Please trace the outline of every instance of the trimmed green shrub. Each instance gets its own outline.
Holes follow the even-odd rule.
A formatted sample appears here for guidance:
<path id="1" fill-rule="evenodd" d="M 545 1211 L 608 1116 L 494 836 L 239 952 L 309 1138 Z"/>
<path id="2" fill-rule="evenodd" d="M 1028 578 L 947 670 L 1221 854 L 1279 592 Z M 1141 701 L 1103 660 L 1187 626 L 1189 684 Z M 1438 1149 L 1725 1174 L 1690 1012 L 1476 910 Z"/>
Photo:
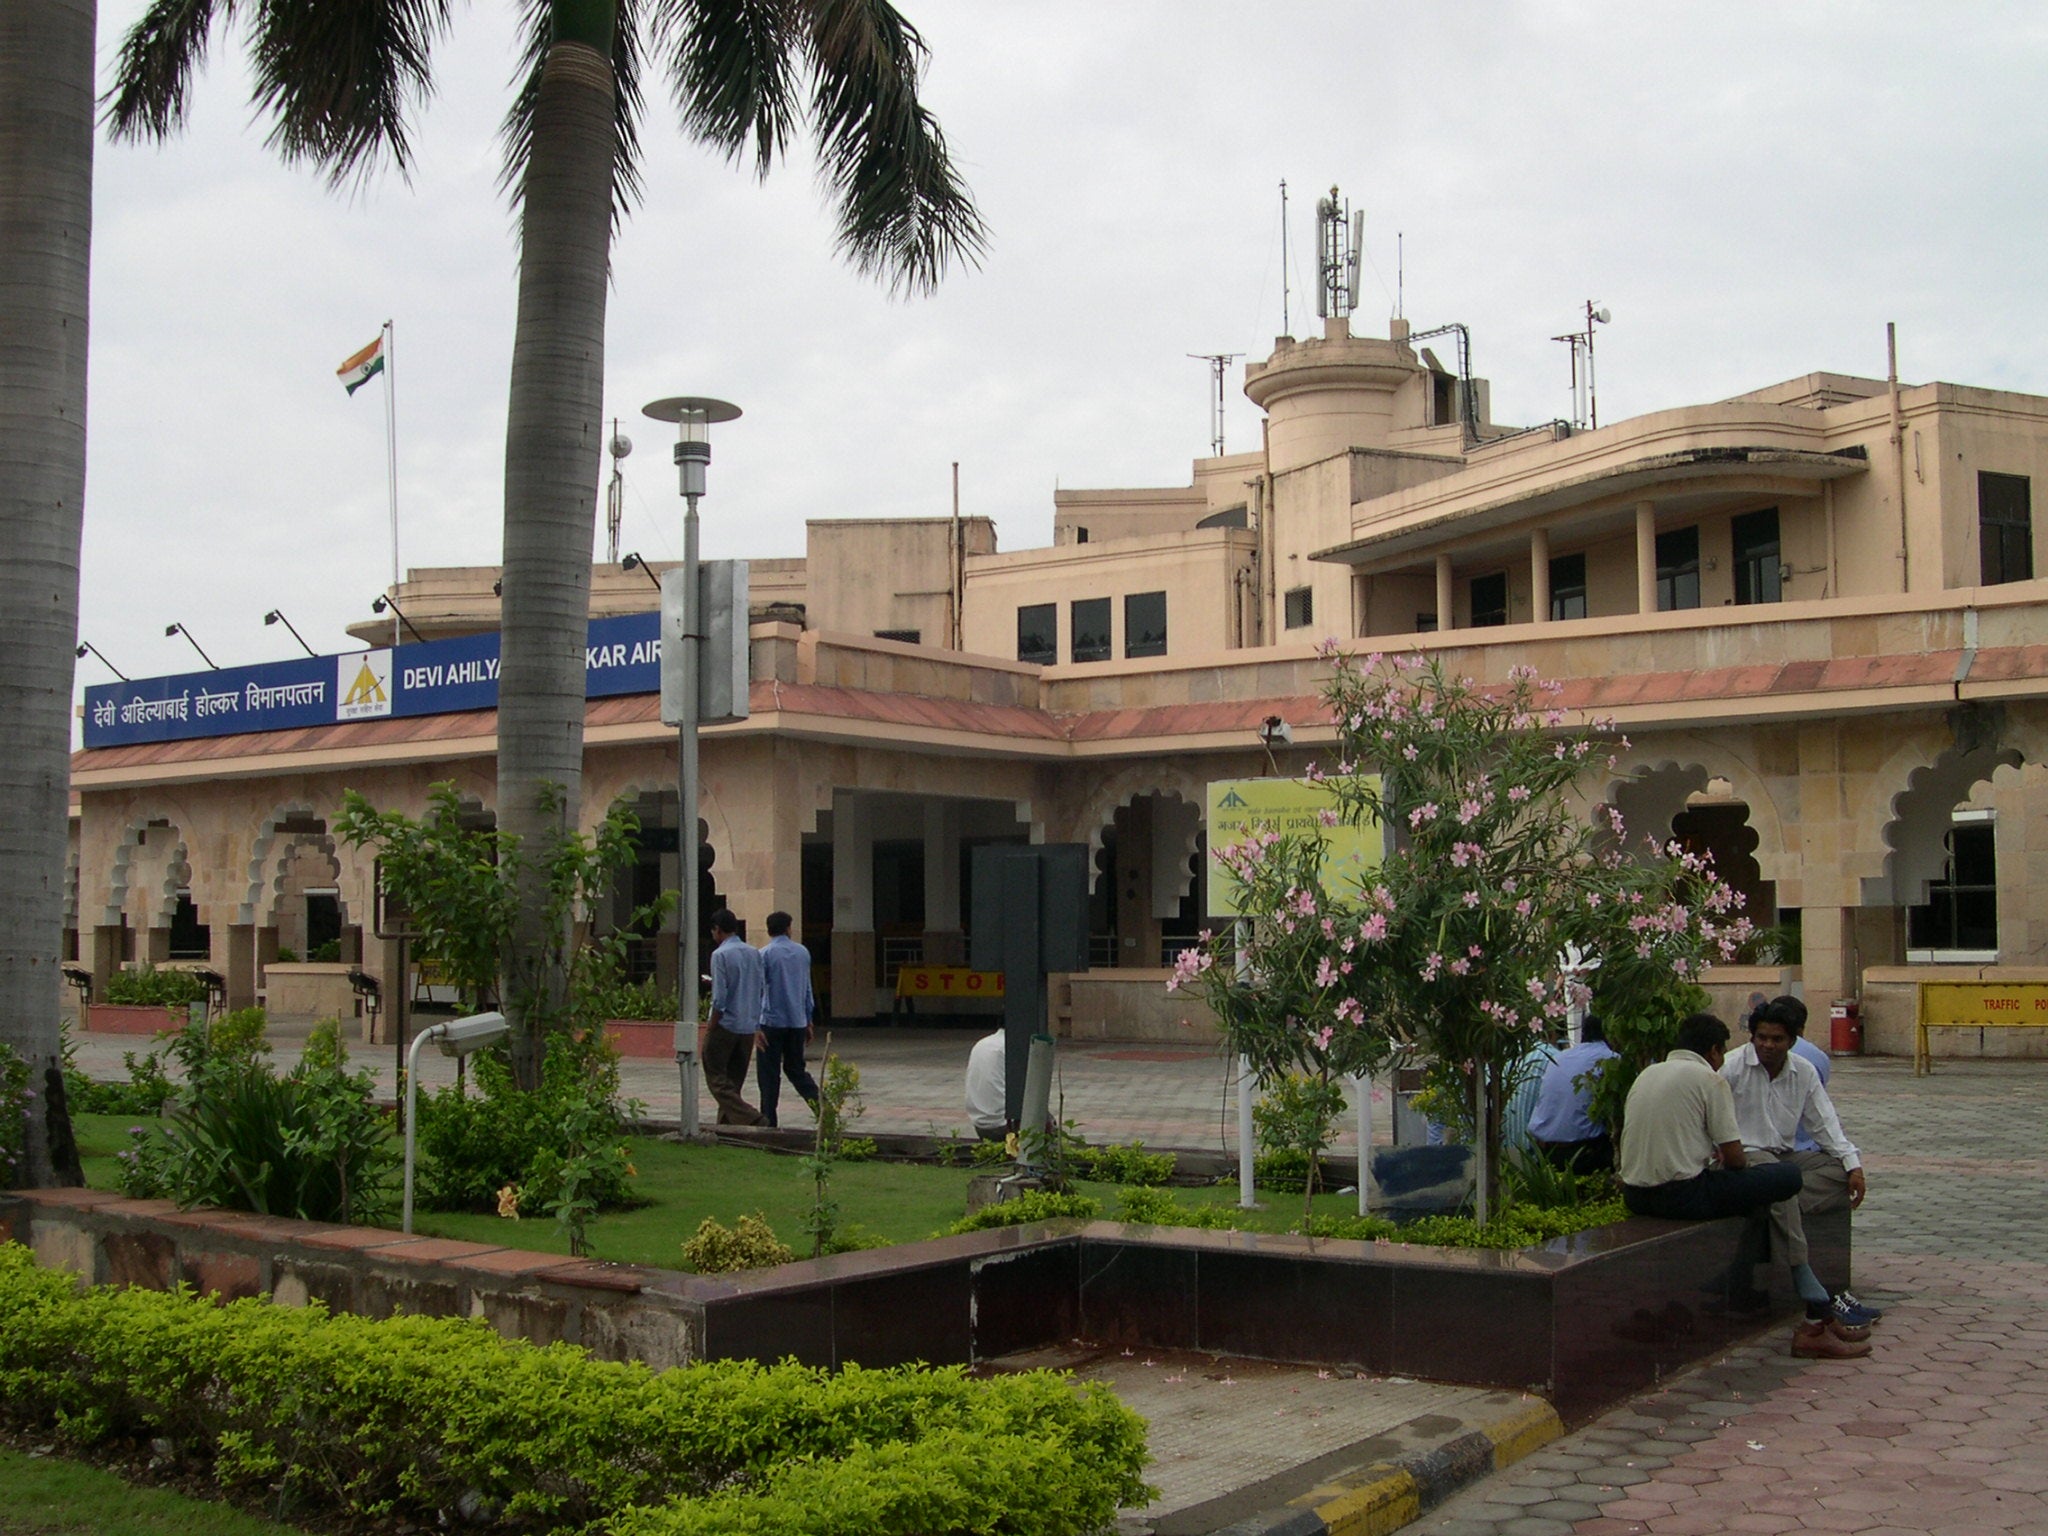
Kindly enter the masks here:
<path id="1" fill-rule="evenodd" d="M 1180 1204 L 1164 1189 L 1145 1187 L 1125 1189 L 1120 1195 L 1117 1219 L 1125 1222 L 1215 1230 L 1238 1230 L 1244 1227 L 1247 1214 L 1236 1208 L 1210 1203 L 1189 1206 Z"/>
<path id="2" fill-rule="evenodd" d="M 426 1210 L 496 1211 L 501 1188 L 516 1188 L 519 1214 L 529 1217 L 553 1213 L 564 1194 L 564 1170 L 574 1165 L 578 1179 L 574 1199 L 592 1211 L 622 1207 L 631 1201 L 629 1166 L 624 1157 L 591 1160 L 584 1154 L 589 1147 L 614 1143 L 625 1133 L 627 1117 L 618 1104 L 618 1056 L 599 1033 L 556 1037 L 546 1056 L 539 1087 L 529 1093 L 518 1089 L 505 1048 L 478 1053 L 469 1059 L 476 1092 L 464 1095 L 453 1084 L 419 1098 L 418 1143 L 421 1155 L 416 1197 Z"/>
<path id="3" fill-rule="evenodd" d="M 693 1237 L 682 1243 L 682 1256 L 687 1267 L 701 1274 L 723 1273 L 795 1262 L 797 1254 L 780 1240 L 761 1214 L 740 1215 L 734 1228 L 728 1228 L 711 1216 L 704 1217 Z"/>
<path id="4" fill-rule="evenodd" d="M 1524 1205 L 1512 1206 L 1483 1226 L 1468 1216 L 1427 1216 L 1401 1225 L 1382 1217 L 1316 1217 L 1308 1228 L 1313 1236 L 1371 1240 L 1382 1239 L 1416 1245 L 1507 1249 L 1533 1246 L 1595 1227 L 1621 1222 L 1629 1215 L 1618 1197 L 1606 1201 L 1567 1209 L 1542 1209 Z"/>
<path id="5" fill-rule="evenodd" d="M 1085 1177 L 1104 1183 L 1141 1186 L 1163 1185 L 1171 1178 L 1177 1165 L 1174 1153 L 1147 1153 L 1141 1140 L 1126 1144 L 1116 1144 L 1081 1149 L 1076 1155 Z"/>
<path id="6" fill-rule="evenodd" d="M 643 1365 L 593 1361 L 578 1347 L 505 1341 L 478 1321 L 410 1316 L 378 1320 L 272 1305 L 262 1297 L 215 1306 L 185 1292 L 77 1287 L 70 1274 L 37 1268 L 24 1247 L 0 1246 L 0 1424 L 82 1445 L 166 1439 L 230 1490 L 260 1490 L 280 1513 L 404 1519 L 436 1526 L 491 1520 L 524 1529 L 600 1528 L 645 1536 L 966 1531 L 1062 1536 L 1107 1525 L 1120 1505 L 1144 1502 L 1145 1423 L 1102 1388 L 1043 1371 L 972 1380 L 959 1368 L 826 1371 L 723 1360 L 655 1374 Z"/>
<path id="7" fill-rule="evenodd" d="M 181 1006 L 204 1001 L 206 994 L 204 984 L 188 972 L 173 970 L 158 971 L 152 964 L 145 963 L 137 969 L 118 973 L 110 978 L 106 987 L 106 1001 L 111 1004 Z"/>
<path id="8" fill-rule="evenodd" d="M 989 1204 L 953 1223 L 942 1235 L 955 1235 L 992 1228 L 1058 1218 L 1093 1218 L 1100 1214 L 1100 1203 L 1090 1196 L 1048 1191 L 1026 1191 L 1015 1199 Z"/>

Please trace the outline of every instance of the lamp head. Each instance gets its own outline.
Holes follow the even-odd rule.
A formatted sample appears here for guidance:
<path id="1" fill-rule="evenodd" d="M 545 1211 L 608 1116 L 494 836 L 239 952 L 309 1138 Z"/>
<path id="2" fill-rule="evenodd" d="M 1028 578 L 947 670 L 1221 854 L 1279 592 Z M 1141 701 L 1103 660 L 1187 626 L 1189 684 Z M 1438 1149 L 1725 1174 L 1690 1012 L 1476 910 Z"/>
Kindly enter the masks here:
<path id="1" fill-rule="evenodd" d="M 373 611 L 380 614 L 386 611 L 389 605 L 388 599 L 381 595 L 374 599 L 371 606 Z"/>
<path id="2" fill-rule="evenodd" d="M 1265 718 L 1260 728 L 1259 739 L 1268 747 L 1293 743 L 1291 726 L 1280 715 L 1270 715 Z"/>
<path id="3" fill-rule="evenodd" d="M 182 632 L 182 628 L 181 624 L 175 622 L 168 625 L 164 632 L 166 637 L 176 636 Z"/>
<path id="4" fill-rule="evenodd" d="M 648 404 L 642 412 L 649 418 L 677 423 L 678 436 L 673 456 L 679 472 L 681 495 L 693 499 L 704 494 L 710 451 L 708 429 L 710 425 L 737 419 L 743 413 L 735 404 L 707 397 L 686 397 L 665 398 Z"/>
<path id="5" fill-rule="evenodd" d="M 273 609 L 263 614 L 263 623 L 267 626 L 273 625 L 281 620 L 281 614 L 279 610 Z"/>
<path id="6" fill-rule="evenodd" d="M 627 553 L 620 562 L 622 570 L 630 570 L 640 568 L 643 563 L 641 556 L 636 553 Z"/>
<path id="7" fill-rule="evenodd" d="M 89 646 L 84 643 L 80 643 L 75 650 L 76 657 L 83 659 L 88 653 Z"/>
<path id="8" fill-rule="evenodd" d="M 431 1032 L 443 1056 L 465 1056 L 505 1038 L 511 1026 L 502 1012 L 492 1011 L 465 1017 L 432 1027 Z"/>

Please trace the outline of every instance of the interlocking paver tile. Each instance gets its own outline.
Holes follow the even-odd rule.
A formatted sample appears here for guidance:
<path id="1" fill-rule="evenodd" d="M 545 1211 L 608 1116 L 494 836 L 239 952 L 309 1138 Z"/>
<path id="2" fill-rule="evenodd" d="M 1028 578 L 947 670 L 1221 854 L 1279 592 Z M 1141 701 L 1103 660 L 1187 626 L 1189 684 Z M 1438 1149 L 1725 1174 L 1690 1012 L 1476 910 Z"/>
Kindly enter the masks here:
<path id="1" fill-rule="evenodd" d="M 1887 1310 L 1865 1361 L 1792 1361 L 1777 1328 L 1572 1434 L 1528 1465 L 1576 1472 L 1573 1484 L 1519 1482 L 1526 1474 L 1512 1467 L 1424 1518 L 1411 1529 L 1429 1536 L 1506 1536 L 1508 1487 L 1544 1487 L 1557 1502 L 1587 1502 L 1598 1511 L 1573 1523 L 1573 1536 L 1716 1536 L 1722 1532 L 1840 1531 L 1866 1536 L 2048 1536 L 2048 1200 L 2048 1062 L 1944 1062 L 1935 1077 L 1915 1079 L 1904 1062 L 1841 1059 L 1831 1080 L 1837 1104 L 1870 1169 L 1871 1199 L 1856 1218 L 1856 1291 Z M 1641 1479 L 1645 1464 L 1668 1461 Z"/>

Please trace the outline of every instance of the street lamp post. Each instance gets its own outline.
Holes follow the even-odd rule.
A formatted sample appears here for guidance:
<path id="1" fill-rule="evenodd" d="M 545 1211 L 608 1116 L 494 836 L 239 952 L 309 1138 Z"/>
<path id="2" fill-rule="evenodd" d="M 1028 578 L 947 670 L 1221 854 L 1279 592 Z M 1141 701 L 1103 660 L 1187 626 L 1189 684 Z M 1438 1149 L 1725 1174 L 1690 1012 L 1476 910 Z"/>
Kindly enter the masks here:
<path id="1" fill-rule="evenodd" d="M 697 1064 L 701 927 L 702 923 L 698 842 L 700 663 L 703 632 L 700 589 L 698 501 L 706 492 L 710 425 L 738 419 L 741 408 L 716 398 L 667 397 L 643 407 L 648 418 L 677 424 L 675 454 L 680 492 L 686 501 L 684 555 L 679 578 L 683 585 L 680 669 L 681 695 L 676 712 L 679 733 L 678 814 L 679 890 L 679 1005 L 674 1047 L 681 1081 L 681 1132 L 694 1138 L 701 1125 Z"/>

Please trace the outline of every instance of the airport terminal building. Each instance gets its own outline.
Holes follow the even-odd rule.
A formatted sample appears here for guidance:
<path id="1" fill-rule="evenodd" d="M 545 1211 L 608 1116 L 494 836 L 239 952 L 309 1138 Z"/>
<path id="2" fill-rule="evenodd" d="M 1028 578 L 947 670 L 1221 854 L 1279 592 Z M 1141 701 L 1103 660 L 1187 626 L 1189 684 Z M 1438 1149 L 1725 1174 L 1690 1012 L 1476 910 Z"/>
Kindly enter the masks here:
<path id="1" fill-rule="evenodd" d="M 1058 492 L 1052 546 L 1002 552 L 986 518 L 812 521 L 802 557 L 753 561 L 750 716 L 706 731 L 693 837 L 677 812 L 675 733 L 658 722 L 655 592 L 644 569 L 595 568 L 583 808 L 586 822 L 623 800 L 641 817 L 642 851 L 601 925 L 678 880 L 691 843 L 704 890 L 751 922 L 790 909 L 841 1020 L 886 1010 L 898 966 L 965 960 L 965 871 L 973 847 L 996 841 L 1080 841 L 1094 849 L 1093 969 L 1055 985 L 1060 1027 L 1080 1037 L 1161 1037 L 1206 1027 L 1163 983 L 1172 954 L 1202 927 L 1205 783 L 1266 772 L 1261 722 L 1277 714 L 1292 727 L 1280 770 L 1304 767 L 1334 739 L 1318 700 L 1320 642 L 1430 652 L 1483 681 L 1524 663 L 1565 684 L 1567 705 L 1618 720 L 1631 747 L 1587 796 L 1707 848 L 1789 947 L 1781 962 L 1722 978 L 1736 992 L 1798 987 L 1814 1007 L 1860 997 L 1873 1049 L 1910 1050 L 1913 981 L 1938 975 L 2048 982 L 2048 775 L 2048 596 L 2030 491 L 2048 472 L 2048 399 L 1943 383 L 1911 384 L 1820 374 L 1586 430 L 1492 424 L 1483 381 L 1444 365 L 1399 322 L 1368 338 L 1340 318 L 1248 367 L 1244 391 L 1264 415 L 1260 450 L 1196 461 L 1187 486 Z M 73 956 L 100 981 L 129 962 L 210 961 L 236 1001 L 312 997 L 352 963 L 389 976 L 396 954 L 373 933 L 370 859 L 330 835 L 345 789 L 417 815 L 432 784 L 451 780 L 483 821 L 494 804 L 496 570 L 419 569 L 393 594 L 422 640 L 396 648 L 88 689 L 85 746 L 74 758 Z M 636 941 L 637 964 L 673 976 L 674 935 Z M 1981 1048 L 2048 1053 L 2041 1031 L 2012 1030 Z"/>

